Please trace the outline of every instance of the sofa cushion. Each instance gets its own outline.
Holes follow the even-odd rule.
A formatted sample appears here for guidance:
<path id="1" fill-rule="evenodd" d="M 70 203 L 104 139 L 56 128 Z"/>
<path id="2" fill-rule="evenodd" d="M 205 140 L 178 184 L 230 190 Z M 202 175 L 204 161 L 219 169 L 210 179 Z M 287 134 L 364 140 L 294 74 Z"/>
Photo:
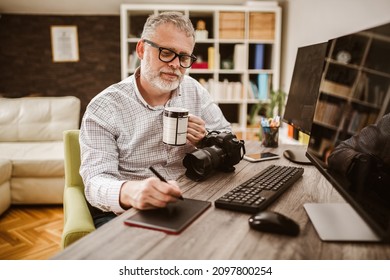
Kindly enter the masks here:
<path id="1" fill-rule="evenodd" d="M 8 159 L 4 158 L 0 155 L 0 184 L 1 184 L 10 180 L 12 168 L 12 164 L 11 163 Z M 1 148 L 0 150 L 1 152 Z"/>
<path id="2" fill-rule="evenodd" d="M 8 180 L 7 182 L 1 183 L 0 184 L 0 215 L 3 213 L 10 207 L 11 203 L 11 196 L 10 183 Z"/>
<path id="3" fill-rule="evenodd" d="M 29 177 L 21 178 L 12 177 L 11 180 L 11 203 L 14 204 L 60 204 L 63 202 L 64 182 L 64 178 L 62 177 L 33 178 Z"/>
<path id="4" fill-rule="evenodd" d="M 64 160 L 63 141 L 52 141 L 50 142 L 0 142 L 0 158 L 6 158 L 12 161 L 12 177 L 59 177 L 64 176 Z"/>
<path id="5" fill-rule="evenodd" d="M 34 97 L 12 98 L 0 98 L 0 142 L 25 141 L 58 141 L 62 140 L 62 134 L 64 130 L 74 129 L 79 126 L 80 106 L 80 100 L 72 96 L 66 96 L 64 97 Z"/>
<path id="6" fill-rule="evenodd" d="M 10 184 L 11 172 L 12 166 L 10 161 L 9 160 L 0 158 L 0 215 L 8 209 L 11 204 L 11 195 Z"/>

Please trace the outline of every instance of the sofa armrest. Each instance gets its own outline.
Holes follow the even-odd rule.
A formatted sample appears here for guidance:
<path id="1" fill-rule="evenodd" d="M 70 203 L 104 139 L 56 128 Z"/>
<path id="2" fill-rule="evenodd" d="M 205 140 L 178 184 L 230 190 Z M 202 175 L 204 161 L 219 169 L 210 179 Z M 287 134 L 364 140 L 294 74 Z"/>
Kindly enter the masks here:
<path id="1" fill-rule="evenodd" d="M 95 227 L 84 196 L 83 188 L 79 186 L 66 186 L 64 190 L 64 227 L 62 235 L 62 239 L 61 244 L 62 248 L 65 248 L 79 239 L 86 235 L 95 230 Z M 72 205 L 72 207 L 66 207 L 66 205 Z"/>

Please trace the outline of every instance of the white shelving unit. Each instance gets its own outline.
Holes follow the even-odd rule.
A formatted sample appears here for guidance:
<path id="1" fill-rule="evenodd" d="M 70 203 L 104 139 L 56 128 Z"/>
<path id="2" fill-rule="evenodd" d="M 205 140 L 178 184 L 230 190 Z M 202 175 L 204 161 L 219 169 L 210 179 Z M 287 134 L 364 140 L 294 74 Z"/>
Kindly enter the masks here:
<path id="1" fill-rule="evenodd" d="M 264 74 L 269 81 L 267 85 L 267 95 L 270 90 L 279 88 L 280 70 L 281 28 L 281 9 L 276 2 L 264 2 L 253 6 L 227 5 L 160 5 L 138 4 L 121 4 L 121 75 L 123 80 L 134 72 L 134 60 L 129 58 L 134 51 L 141 34 L 144 23 L 149 15 L 165 11 L 180 11 L 187 15 L 196 27 L 199 21 L 204 21 L 208 32 L 207 38 L 197 40 L 194 53 L 198 58 L 202 58 L 203 64 L 199 63 L 188 70 L 188 74 L 199 81 L 203 82 L 213 96 L 216 103 L 220 106 L 226 117 L 233 125 L 233 129 L 237 136 L 243 139 L 251 138 L 254 134 L 258 132 L 258 128 L 251 128 L 247 126 L 247 116 L 251 106 L 259 102 L 258 98 L 250 98 L 251 82 L 257 84 L 259 75 Z M 255 49 L 258 44 L 263 46 L 263 67 L 255 70 Z M 236 62 L 233 56 L 237 55 Z"/>

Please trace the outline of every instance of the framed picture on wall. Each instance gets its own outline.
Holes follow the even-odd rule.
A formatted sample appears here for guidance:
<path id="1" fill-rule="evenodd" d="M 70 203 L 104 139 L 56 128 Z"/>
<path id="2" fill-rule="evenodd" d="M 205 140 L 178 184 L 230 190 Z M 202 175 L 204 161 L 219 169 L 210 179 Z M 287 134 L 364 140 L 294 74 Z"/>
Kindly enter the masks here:
<path id="1" fill-rule="evenodd" d="M 77 26 L 51 26 L 51 34 L 52 52 L 53 62 L 75 62 L 79 61 L 78 35 L 77 30 Z"/>

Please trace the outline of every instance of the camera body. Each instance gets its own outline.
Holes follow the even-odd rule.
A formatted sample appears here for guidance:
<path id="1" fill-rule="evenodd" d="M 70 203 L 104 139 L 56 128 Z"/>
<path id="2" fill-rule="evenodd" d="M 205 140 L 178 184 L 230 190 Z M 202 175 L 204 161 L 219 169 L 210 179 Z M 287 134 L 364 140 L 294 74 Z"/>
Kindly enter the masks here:
<path id="1" fill-rule="evenodd" d="M 244 141 L 238 139 L 235 135 L 228 131 L 221 132 L 219 131 L 210 131 L 201 142 L 199 148 L 191 153 L 186 154 L 183 160 L 183 164 L 187 169 L 186 176 L 195 181 L 200 181 L 208 177 L 216 169 L 226 172 L 232 172 L 236 169 L 232 167 L 240 162 L 245 154 L 245 150 Z"/>

